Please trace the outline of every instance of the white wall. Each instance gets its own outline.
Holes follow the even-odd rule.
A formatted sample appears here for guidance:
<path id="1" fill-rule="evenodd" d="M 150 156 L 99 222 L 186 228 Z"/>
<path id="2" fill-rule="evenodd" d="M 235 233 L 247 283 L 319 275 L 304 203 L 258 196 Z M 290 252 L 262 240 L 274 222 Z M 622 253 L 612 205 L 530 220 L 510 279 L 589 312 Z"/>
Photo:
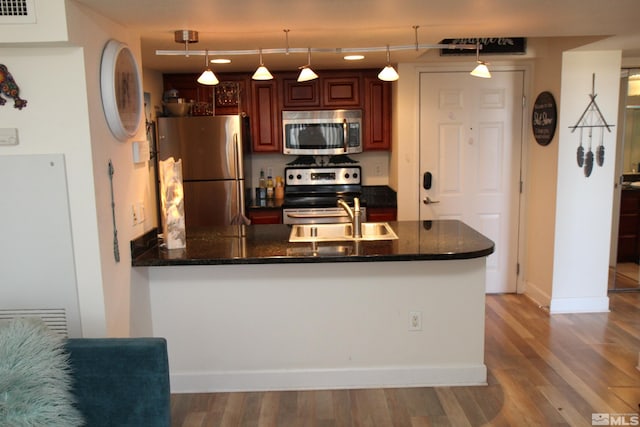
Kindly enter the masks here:
<path id="1" fill-rule="evenodd" d="M 11 34 L 31 34 L 21 39 L 28 41 L 36 37 L 36 42 L 9 48 L 0 44 L 0 55 L 19 84 L 22 97 L 28 100 L 28 106 L 21 111 L 14 109 L 11 102 L 1 108 L 0 128 L 18 128 L 20 145 L 0 147 L 0 155 L 61 153 L 65 156 L 77 287 L 84 336 L 128 336 L 130 332 L 130 292 L 131 275 L 129 241 L 156 225 L 152 220 L 134 227 L 131 220 L 131 206 L 139 200 L 152 207 L 148 167 L 132 164 L 131 142 L 121 143 L 112 136 L 105 121 L 101 103 L 99 78 L 102 49 L 108 39 L 115 38 L 128 44 L 140 62 L 139 36 L 69 1 L 36 0 L 37 12 L 51 12 L 38 21 L 38 28 L 26 24 L 0 26 L 2 41 L 11 40 Z M 116 264 L 113 254 L 113 233 L 107 164 L 111 158 L 116 170 L 114 181 L 116 216 L 121 261 Z M 36 268 L 46 269 L 48 259 L 33 260 Z M 133 139 L 145 139 L 144 126 Z M 62 47 L 59 41 L 68 38 L 69 43 Z M 60 11 L 50 10 L 54 6 L 67 8 Z M 46 222 L 46 212 L 42 212 L 42 220 Z M 66 15 L 67 21 L 55 18 Z M 1 276 L 0 282 L 12 278 Z"/>
<path id="2" fill-rule="evenodd" d="M 612 215 L 616 136 L 615 128 L 610 132 L 604 132 L 604 143 L 607 155 L 602 167 L 595 165 L 591 176 L 587 178 L 576 162 L 576 153 L 580 140 L 580 131 L 572 132 L 570 126 L 575 126 L 591 100 L 593 73 L 596 77 L 595 86 L 596 102 L 607 123 L 615 125 L 617 120 L 621 51 L 581 52 L 570 51 L 563 54 L 560 110 L 558 163 L 552 296 L 550 308 L 551 312 L 569 312 L 608 311 L 608 264 L 611 232 L 610 224 Z M 600 129 L 594 129 L 593 148 L 594 152 L 599 139 Z M 586 153 L 586 129 L 583 140 Z"/>
<path id="3" fill-rule="evenodd" d="M 22 97 L 28 101 L 27 107 L 22 110 L 14 109 L 10 101 L 1 108 L 0 128 L 18 128 L 19 145 L 0 147 L 0 155 L 61 153 L 65 156 L 75 259 L 76 277 L 78 287 L 83 332 L 92 335 L 101 335 L 105 333 L 101 270 L 99 255 L 96 215 L 86 90 L 82 48 L 64 47 L 50 48 L 35 47 L 31 48 L 0 48 L 0 55 L 19 85 Z M 47 269 L 48 259 L 38 259 L 33 262 L 34 268 Z M 47 212 L 41 212 L 41 221 L 47 221 Z M 13 279 L 3 276 L 1 281 Z M 37 245 L 37 240 L 30 243 Z"/>
<path id="4" fill-rule="evenodd" d="M 548 306 L 551 300 L 552 288 L 556 203 L 556 193 L 559 128 L 558 123 L 554 139 L 546 146 L 540 146 L 535 140 L 531 131 L 527 132 L 528 139 L 525 162 L 527 174 L 525 178 L 526 211 L 525 226 L 525 249 L 521 270 L 525 277 L 525 293 L 541 305 Z M 593 40 L 589 38 L 568 38 L 564 39 L 550 38 L 537 40 L 531 96 L 528 102 L 530 112 L 537 95 L 545 90 L 551 92 L 555 99 L 559 117 L 563 114 L 560 110 L 562 63 L 562 53 Z"/>
<path id="5" fill-rule="evenodd" d="M 89 113 L 90 139 L 86 141 L 91 147 L 91 162 L 93 169 L 93 184 L 95 196 L 95 212 L 97 220 L 100 252 L 99 261 L 102 267 L 102 288 L 107 336 L 130 336 L 131 288 L 130 241 L 155 225 L 153 215 L 141 224 L 134 226 L 132 220 L 132 206 L 139 201 L 149 208 L 145 211 L 153 212 L 151 207 L 154 202 L 147 164 L 133 164 L 131 141 L 146 139 L 144 120 L 135 136 L 128 141 L 122 143 L 113 137 L 105 120 L 100 93 L 100 65 L 103 48 L 109 39 L 116 39 L 127 44 L 133 52 L 140 67 L 140 43 L 138 34 L 73 3 L 68 3 L 68 15 L 70 40 L 84 49 L 84 70 L 87 88 L 87 104 Z M 114 236 L 108 163 L 111 159 L 115 170 L 113 186 L 120 258 L 120 262 L 116 262 L 114 255 Z"/>

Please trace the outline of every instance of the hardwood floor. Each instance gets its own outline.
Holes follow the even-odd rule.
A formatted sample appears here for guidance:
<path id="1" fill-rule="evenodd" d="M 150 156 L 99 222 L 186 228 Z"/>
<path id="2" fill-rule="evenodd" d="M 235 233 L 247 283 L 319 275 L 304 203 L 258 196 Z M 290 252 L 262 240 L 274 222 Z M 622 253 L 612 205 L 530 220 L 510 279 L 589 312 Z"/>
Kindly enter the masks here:
<path id="1" fill-rule="evenodd" d="M 640 349 L 640 293 L 611 293 L 610 298 L 611 313 L 551 315 L 523 295 L 489 295 L 486 299 L 486 332 L 485 351 L 489 386 L 308 391 L 184 394 L 172 395 L 172 426 L 179 427 L 232 426 L 413 426 L 592 426 L 592 413 L 631 414 L 637 417 L 640 410 L 640 372 L 637 368 Z"/>

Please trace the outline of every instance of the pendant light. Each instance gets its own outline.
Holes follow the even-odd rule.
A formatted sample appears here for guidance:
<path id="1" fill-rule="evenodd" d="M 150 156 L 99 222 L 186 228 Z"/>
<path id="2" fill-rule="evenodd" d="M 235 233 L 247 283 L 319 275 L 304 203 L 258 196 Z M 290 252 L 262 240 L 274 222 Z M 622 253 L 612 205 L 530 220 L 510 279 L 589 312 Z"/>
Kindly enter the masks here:
<path id="1" fill-rule="evenodd" d="M 480 44 L 478 41 L 476 44 L 476 58 L 477 66 L 469 73 L 473 76 L 483 78 L 491 78 L 491 74 L 487 66 L 486 62 L 479 60 L 479 54 Z"/>
<path id="2" fill-rule="evenodd" d="M 259 52 L 259 56 L 260 64 L 256 71 L 255 72 L 252 77 L 253 80 L 271 80 L 274 78 L 273 76 L 265 66 L 264 66 L 262 58 L 262 49 L 260 49 Z"/>
<path id="3" fill-rule="evenodd" d="M 216 85 L 220 82 L 216 76 L 208 65 L 209 64 L 208 55 L 208 50 L 206 50 L 205 59 L 205 67 L 206 67 L 205 71 L 201 74 L 197 80 L 198 83 L 205 85 Z"/>
<path id="4" fill-rule="evenodd" d="M 310 67 L 311 50 L 309 47 L 308 52 L 308 59 L 307 64 L 298 68 L 301 70 L 297 79 L 297 82 L 303 82 L 313 80 L 318 78 L 318 76 Z"/>
<path id="5" fill-rule="evenodd" d="M 386 53 L 387 57 L 387 65 L 382 69 L 378 75 L 378 79 L 385 81 L 394 81 L 398 80 L 399 76 L 397 72 L 393 67 L 390 62 L 390 55 L 389 46 L 387 45 Z"/>

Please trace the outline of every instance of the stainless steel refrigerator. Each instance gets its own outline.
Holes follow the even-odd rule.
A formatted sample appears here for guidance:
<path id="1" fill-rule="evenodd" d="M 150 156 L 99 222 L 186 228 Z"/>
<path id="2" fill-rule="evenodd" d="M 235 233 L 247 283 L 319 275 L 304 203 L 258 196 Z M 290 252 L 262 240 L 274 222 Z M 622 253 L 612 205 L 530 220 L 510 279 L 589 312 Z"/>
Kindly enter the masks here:
<path id="1" fill-rule="evenodd" d="M 239 116 L 169 117 L 158 118 L 158 134 L 157 147 L 159 160 L 165 160 L 172 156 L 176 161 L 182 158 L 182 167 L 184 196 L 185 224 L 187 229 L 198 226 L 223 225 L 246 223 L 244 200 L 249 191 L 250 179 L 250 168 L 245 164 L 244 147 L 242 140 L 243 119 Z"/>

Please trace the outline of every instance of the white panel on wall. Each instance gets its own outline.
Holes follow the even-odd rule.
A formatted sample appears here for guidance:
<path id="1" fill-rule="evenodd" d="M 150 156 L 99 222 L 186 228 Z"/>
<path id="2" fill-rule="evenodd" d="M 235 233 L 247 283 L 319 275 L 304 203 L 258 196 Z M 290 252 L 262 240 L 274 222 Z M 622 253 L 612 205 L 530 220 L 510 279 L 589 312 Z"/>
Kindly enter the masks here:
<path id="1" fill-rule="evenodd" d="M 67 317 L 68 336 L 81 336 L 76 277 L 72 242 L 64 156 L 60 154 L 46 155 L 14 155 L 0 156 L 0 182 L 3 182 L 2 207 L 0 226 L 0 295 L 0 310 L 33 310 L 38 311 L 63 310 Z"/>

